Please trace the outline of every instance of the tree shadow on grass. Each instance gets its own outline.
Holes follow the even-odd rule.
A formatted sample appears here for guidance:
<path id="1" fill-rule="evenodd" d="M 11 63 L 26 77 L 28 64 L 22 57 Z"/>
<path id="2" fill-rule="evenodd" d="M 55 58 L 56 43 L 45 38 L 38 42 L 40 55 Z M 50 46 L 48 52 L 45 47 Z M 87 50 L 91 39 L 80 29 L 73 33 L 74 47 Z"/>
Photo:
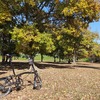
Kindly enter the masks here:
<path id="1" fill-rule="evenodd" d="M 0 61 L 0 70 L 7 70 L 5 71 L 12 69 L 12 68 L 20 70 L 27 69 L 29 68 L 29 64 L 26 62 L 12 62 L 12 63 L 11 67 L 10 65 L 6 63 L 7 64 L 2 64 Z"/>
<path id="2" fill-rule="evenodd" d="M 40 69 L 51 68 L 49 67 L 56 68 L 62 68 L 60 69 L 65 68 L 72 68 L 71 64 L 67 64 L 67 65 L 64 63 L 60 63 L 46 62 L 48 63 L 44 62 L 44 63 L 39 62 L 35 62 L 36 67 Z M 25 69 L 29 69 L 29 65 L 28 62 L 12 62 L 12 66 L 7 65 L 9 64 L 2 65 L 0 62 L 0 70 L 8 70 L 12 69 L 12 67 L 15 69 L 21 70 Z"/>
<path id="3" fill-rule="evenodd" d="M 0 72 L 0 76 L 2 74 L 8 73 L 6 72 Z"/>
<path id="4" fill-rule="evenodd" d="M 72 69 L 77 68 L 85 68 L 92 69 L 96 69 L 100 70 L 100 67 L 92 66 L 93 65 L 82 63 L 84 64 L 78 64 L 76 65 L 64 63 L 53 63 L 49 62 L 47 63 L 36 63 L 36 66 L 41 69 L 50 68 L 50 67 L 55 68 L 61 68 L 59 69 L 66 68 Z"/>
<path id="5" fill-rule="evenodd" d="M 71 69 L 78 68 L 85 68 L 96 69 L 100 70 L 100 67 L 91 66 L 88 64 L 79 64 L 75 65 L 64 63 L 60 63 L 46 62 L 41 62 L 43 63 L 39 62 L 35 62 L 36 67 L 38 67 L 40 69 L 53 68 L 57 68 L 62 69 L 67 68 Z M 0 65 L 0 70 L 8 70 L 12 69 L 12 67 L 15 69 L 21 70 L 25 69 L 29 69 L 29 65 L 28 62 L 14 62 L 13 61 L 12 66 L 6 65 L 1 65 L 1 62 Z"/>
<path id="6" fill-rule="evenodd" d="M 61 68 L 59 69 L 67 68 L 71 69 L 74 68 L 71 64 L 59 63 L 54 63 L 50 62 L 44 63 L 37 63 L 36 61 L 35 65 L 39 68 L 41 69 L 52 68 Z"/>
<path id="7" fill-rule="evenodd" d="M 100 67 L 88 66 L 82 66 L 84 65 L 80 66 L 78 66 L 78 65 L 74 67 L 79 68 L 85 68 L 92 69 L 96 69 L 100 70 Z"/>

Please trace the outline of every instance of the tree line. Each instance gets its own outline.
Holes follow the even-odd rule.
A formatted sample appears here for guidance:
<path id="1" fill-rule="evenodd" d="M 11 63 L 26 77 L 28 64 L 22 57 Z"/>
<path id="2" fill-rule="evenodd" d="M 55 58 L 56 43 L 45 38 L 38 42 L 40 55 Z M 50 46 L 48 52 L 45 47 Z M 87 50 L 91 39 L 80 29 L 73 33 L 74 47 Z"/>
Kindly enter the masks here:
<path id="1" fill-rule="evenodd" d="M 43 55 L 47 55 L 52 56 L 54 57 L 54 61 L 56 61 L 56 57 L 58 57 L 60 61 L 65 58 L 69 59 L 69 62 L 72 58 L 74 63 L 75 62 L 77 57 L 77 59 L 83 57 L 90 57 L 94 55 L 99 57 L 100 55 L 100 46 L 96 41 L 99 37 L 98 33 L 94 33 L 89 31 L 88 29 L 89 23 L 96 21 L 98 21 L 100 17 L 100 4 L 98 0 L 0 0 L 0 50 L 2 57 L 2 62 L 6 60 L 3 59 L 5 58 L 5 54 L 9 53 L 10 54 L 17 54 L 21 53 L 35 56 L 38 53 L 42 54 L 41 55 L 41 61 L 43 61 Z"/>

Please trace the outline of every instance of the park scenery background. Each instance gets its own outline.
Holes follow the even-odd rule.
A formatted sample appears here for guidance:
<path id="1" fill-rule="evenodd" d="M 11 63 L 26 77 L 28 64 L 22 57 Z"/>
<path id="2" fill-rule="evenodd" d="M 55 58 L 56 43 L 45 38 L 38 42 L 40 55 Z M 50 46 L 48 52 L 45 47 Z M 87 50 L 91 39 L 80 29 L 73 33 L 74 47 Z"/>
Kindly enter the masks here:
<path id="1" fill-rule="evenodd" d="M 29 70 L 28 57 L 32 55 L 33 62 L 35 63 L 35 67 L 38 71 L 42 79 L 43 83 L 43 87 L 39 91 L 33 90 L 30 83 L 27 83 L 27 79 L 28 80 L 32 81 L 32 75 L 27 76 L 29 77 L 23 76 L 25 82 L 22 90 L 18 91 L 15 90 L 1 100 L 40 100 L 100 100 L 100 45 L 99 43 L 100 37 L 98 32 L 94 32 L 89 29 L 89 25 L 100 20 L 100 0 L 11 0 L 0 0 L 0 78 L 13 74 L 12 71 L 11 66 L 9 66 L 9 57 L 12 57 L 12 62 L 14 69 L 15 67 L 16 74 Z"/>

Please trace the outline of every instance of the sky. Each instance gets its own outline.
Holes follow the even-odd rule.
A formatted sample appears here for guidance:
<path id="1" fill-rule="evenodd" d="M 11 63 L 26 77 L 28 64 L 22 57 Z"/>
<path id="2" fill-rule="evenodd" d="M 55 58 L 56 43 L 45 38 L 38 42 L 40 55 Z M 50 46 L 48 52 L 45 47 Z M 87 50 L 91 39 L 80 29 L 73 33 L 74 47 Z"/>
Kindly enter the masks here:
<path id="1" fill-rule="evenodd" d="M 89 28 L 92 32 L 96 32 L 100 34 L 100 20 L 97 22 L 93 22 L 89 24 Z"/>
<path id="2" fill-rule="evenodd" d="M 99 34 L 100 37 L 100 20 L 97 22 L 93 22 L 89 24 L 89 29 L 91 32 L 95 32 Z M 100 45 L 100 39 L 96 41 L 99 43 Z"/>

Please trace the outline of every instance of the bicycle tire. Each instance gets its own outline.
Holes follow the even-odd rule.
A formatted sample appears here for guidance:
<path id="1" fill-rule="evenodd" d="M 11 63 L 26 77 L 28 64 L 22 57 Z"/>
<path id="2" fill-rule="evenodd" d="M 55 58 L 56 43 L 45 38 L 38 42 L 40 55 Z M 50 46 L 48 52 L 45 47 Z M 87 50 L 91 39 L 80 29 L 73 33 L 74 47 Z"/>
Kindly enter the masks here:
<path id="1" fill-rule="evenodd" d="M 21 89 L 22 84 L 23 86 L 23 81 L 19 76 L 18 79 L 17 78 L 15 86 L 17 91 Z"/>
<path id="2" fill-rule="evenodd" d="M 35 89 L 40 90 L 42 86 L 42 81 L 40 76 L 35 76 L 34 80 L 33 89 Z"/>
<path id="3" fill-rule="evenodd" d="M 0 98 L 5 96 L 8 95 L 11 91 L 12 90 L 10 85 L 7 83 L 9 82 L 5 83 L 7 82 L 3 83 L 0 83 Z M 3 79 L 3 81 L 4 81 L 4 80 Z M 1 81 L 0 80 L 0 82 L 1 82 Z"/>

